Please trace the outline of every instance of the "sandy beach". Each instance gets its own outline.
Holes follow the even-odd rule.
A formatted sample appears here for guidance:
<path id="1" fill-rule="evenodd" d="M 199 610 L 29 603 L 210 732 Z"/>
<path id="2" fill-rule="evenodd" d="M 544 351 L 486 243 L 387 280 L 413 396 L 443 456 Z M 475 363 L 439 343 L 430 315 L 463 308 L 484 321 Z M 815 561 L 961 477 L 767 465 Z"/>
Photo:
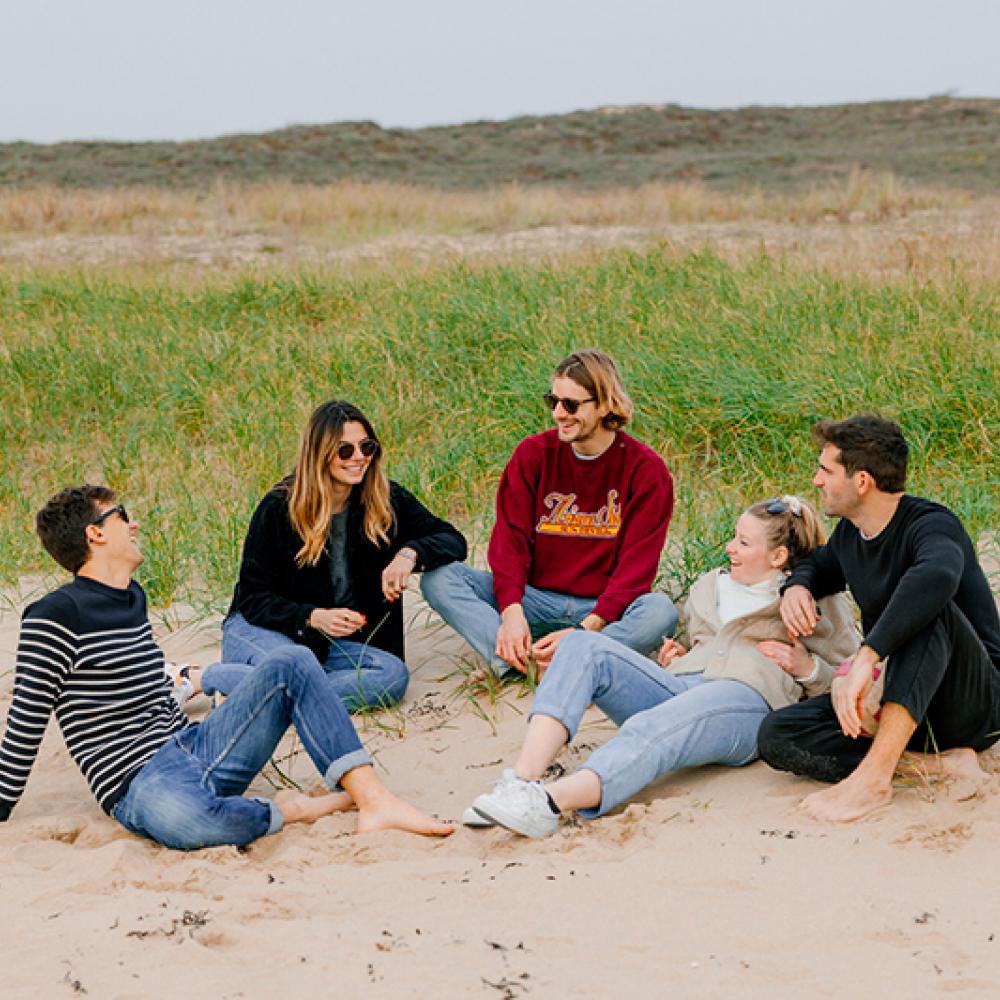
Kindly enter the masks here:
<path id="1" fill-rule="evenodd" d="M 892 808 L 851 827 L 834 827 L 813 822 L 795 808 L 812 785 L 757 764 L 738 770 L 713 767 L 675 774 L 651 787 L 622 811 L 596 822 L 569 821 L 550 839 L 532 842 L 501 830 L 468 830 L 436 842 L 394 832 L 355 836 L 353 814 L 341 814 L 261 840 L 246 850 L 219 847 L 183 855 L 137 839 L 100 813 L 52 724 L 26 794 L 9 822 L 0 826 L 0 885 L 5 923 L 4 995 L 12 997 L 263 997 L 286 991 L 315 996 L 650 997 L 995 996 L 1000 982 L 1000 879 L 994 857 L 1000 837 L 1000 754 L 990 751 L 981 762 L 994 775 L 983 789 L 901 784 Z M 461 690 L 459 664 L 466 648 L 409 593 L 411 688 L 401 709 L 359 721 L 365 743 L 389 787 L 442 818 L 458 820 L 462 811 L 516 756 L 530 699 L 515 687 L 473 700 Z M 156 629 L 170 658 L 207 663 L 218 654 L 218 623 L 191 622 L 175 609 Z M 570 769 L 614 730 L 593 708 L 577 742 L 555 765 Z M 281 770 L 308 790 L 320 788 L 309 759 L 286 737 Z M 9 609 L 0 622 L 0 655 L 12 666 L 19 616 Z M 280 777 L 270 769 L 253 790 L 271 795 Z M 13 671 L 0 677 L 0 704 L 8 705 Z M 196 718 L 209 709 L 200 696 L 187 706 Z"/>

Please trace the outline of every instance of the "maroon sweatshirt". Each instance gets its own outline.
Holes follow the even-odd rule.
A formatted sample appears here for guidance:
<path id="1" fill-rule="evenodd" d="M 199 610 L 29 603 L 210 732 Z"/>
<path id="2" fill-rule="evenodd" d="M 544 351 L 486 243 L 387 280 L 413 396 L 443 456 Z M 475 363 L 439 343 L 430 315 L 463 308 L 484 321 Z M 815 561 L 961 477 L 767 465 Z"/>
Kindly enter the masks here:
<path id="1" fill-rule="evenodd" d="M 496 504 L 496 519 L 487 554 L 493 574 L 494 590 L 500 609 L 521 601 L 526 585 L 579 597 L 598 598 L 593 612 L 609 622 L 616 621 L 636 598 L 652 589 L 673 506 L 673 482 L 664 462 L 652 449 L 623 432 L 618 432 L 612 445 L 596 459 L 581 458 L 551 430 L 524 439 L 515 450 L 500 480 Z"/>

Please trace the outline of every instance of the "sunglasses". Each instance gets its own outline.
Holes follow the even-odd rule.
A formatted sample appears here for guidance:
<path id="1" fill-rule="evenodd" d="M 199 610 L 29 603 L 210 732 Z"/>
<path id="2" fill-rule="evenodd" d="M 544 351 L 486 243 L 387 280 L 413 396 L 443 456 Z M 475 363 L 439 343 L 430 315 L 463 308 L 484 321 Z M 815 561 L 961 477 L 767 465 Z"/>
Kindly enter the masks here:
<path id="1" fill-rule="evenodd" d="M 780 498 L 774 498 L 766 502 L 765 511 L 769 514 L 782 514 L 791 511 L 792 515 L 801 517 L 802 513 L 801 504 L 797 502 L 790 502 Z"/>
<path id="2" fill-rule="evenodd" d="M 127 523 L 129 522 L 129 517 L 124 505 L 118 504 L 103 512 L 88 523 L 93 526 L 98 526 L 108 519 L 112 516 L 117 514 L 121 519 Z"/>
<path id="3" fill-rule="evenodd" d="M 576 399 L 557 396 L 551 392 L 545 392 L 542 397 L 549 409 L 554 412 L 557 405 L 561 404 L 566 413 L 570 415 L 575 415 L 582 404 L 589 402 L 596 402 L 596 397 L 587 397 L 583 399 Z"/>
<path id="4" fill-rule="evenodd" d="M 342 461 L 349 461 L 354 455 L 356 449 L 364 458 L 371 458 L 378 454 L 380 450 L 380 443 L 376 440 L 372 438 L 365 438 L 355 446 L 354 443 L 344 441 L 337 446 L 336 453 L 337 457 Z"/>

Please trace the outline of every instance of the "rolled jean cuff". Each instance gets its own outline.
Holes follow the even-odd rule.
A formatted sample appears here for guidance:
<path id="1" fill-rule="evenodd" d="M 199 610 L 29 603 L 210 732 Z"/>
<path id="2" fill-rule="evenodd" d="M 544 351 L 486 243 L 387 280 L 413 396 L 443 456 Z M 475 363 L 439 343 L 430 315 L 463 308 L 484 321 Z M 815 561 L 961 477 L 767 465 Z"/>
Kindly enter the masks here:
<path id="1" fill-rule="evenodd" d="M 588 770 L 597 775 L 601 783 L 601 802 L 596 806 L 583 809 L 575 810 L 576 814 L 582 818 L 587 819 L 596 819 L 614 807 L 618 803 L 606 803 L 606 797 L 605 793 L 606 783 L 606 778 L 599 770 L 588 763 L 580 766 L 574 774 L 584 770 Z"/>
<path id="2" fill-rule="evenodd" d="M 338 790 L 340 786 L 340 779 L 348 772 L 358 767 L 373 764 L 372 757 L 362 748 L 346 754 L 332 762 L 323 776 L 324 783 L 332 791 Z"/>
<path id="3" fill-rule="evenodd" d="M 266 807 L 269 811 L 270 816 L 268 827 L 264 835 L 272 835 L 277 833 L 283 828 L 285 820 L 280 808 L 274 800 L 268 799 L 261 797 L 253 797 L 253 801 L 257 802 Z"/>
<path id="4" fill-rule="evenodd" d="M 568 736 L 567 743 L 571 742 L 575 737 L 579 725 L 580 719 L 576 720 L 575 724 L 571 723 L 565 716 L 564 712 L 561 708 L 554 706 L 551 708 L 546 707 L 544 703 L 541 706 L 537 705 L 537 695 L 536 698 L 536 704 L 533 705 L 527 717 L 528 723 L 535 716 L 540 715 L 548 717 L 558 722 L 567 730 Z"/>

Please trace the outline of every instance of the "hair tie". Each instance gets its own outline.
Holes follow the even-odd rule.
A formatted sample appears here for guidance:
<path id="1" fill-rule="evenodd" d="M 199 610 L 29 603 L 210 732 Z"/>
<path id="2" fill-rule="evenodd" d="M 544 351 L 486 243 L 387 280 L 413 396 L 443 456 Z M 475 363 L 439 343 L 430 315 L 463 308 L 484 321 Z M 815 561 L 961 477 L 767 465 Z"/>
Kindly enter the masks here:
<path id="1" fill-rule="evenodd" d="M 793 515 L 793 516 L 802 517 L 802 504 L 800 498 L 795 495 L 785 495 L 780 498 L 782 502 L 786 504 Z"/>

